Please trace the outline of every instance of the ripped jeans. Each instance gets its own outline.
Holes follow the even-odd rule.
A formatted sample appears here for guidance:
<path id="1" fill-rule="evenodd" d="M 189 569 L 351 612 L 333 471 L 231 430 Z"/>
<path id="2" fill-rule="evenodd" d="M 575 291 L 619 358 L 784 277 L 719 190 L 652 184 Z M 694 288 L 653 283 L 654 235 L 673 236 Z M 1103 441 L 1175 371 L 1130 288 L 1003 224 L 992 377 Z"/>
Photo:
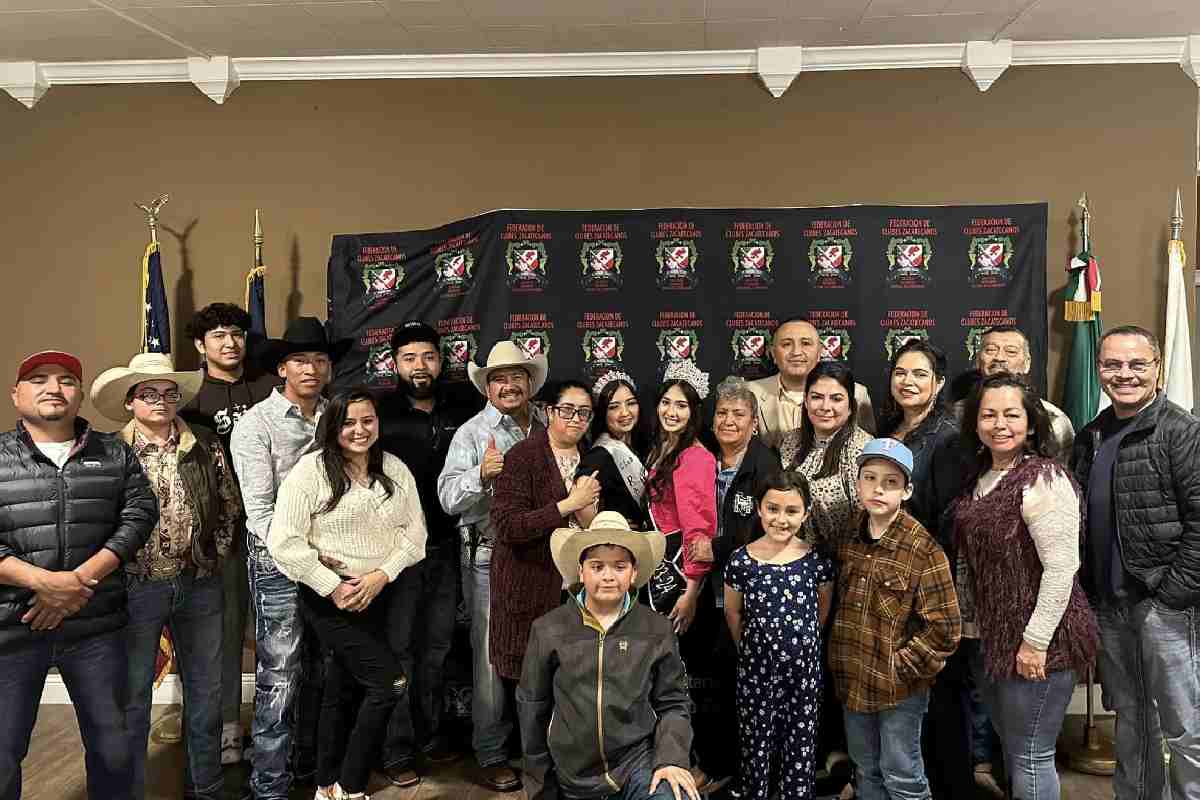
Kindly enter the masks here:
<path id="1" fill-rule="evenodd" d="M 299 614 L 297 585 L 278 570 L 266 548 L 256 543 L 249 533 L 247 563 L 251 600 L 255 609 L 256 664 L 254 714 L 252 723 L 253 755 L 250 784 L 255 800 L 287 800 L 292 779 L 290 760 L 293 742 L 294 704 L 301 679 L 302 622 Z"/>

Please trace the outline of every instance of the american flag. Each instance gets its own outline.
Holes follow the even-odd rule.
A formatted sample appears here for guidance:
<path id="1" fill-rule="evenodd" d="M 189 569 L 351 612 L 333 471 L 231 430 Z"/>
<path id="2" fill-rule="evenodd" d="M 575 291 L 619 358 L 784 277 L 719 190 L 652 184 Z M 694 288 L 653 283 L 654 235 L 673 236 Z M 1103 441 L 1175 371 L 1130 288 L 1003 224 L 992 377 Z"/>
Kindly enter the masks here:
<path id="1" fill-rule="evenodd" d="M 143 296 L 142 319 L 142 351 L 149 353 L 171 353 L 169 312 L 159 250 L 157 242 L 151 242 L 148 246 L 143 260 L 142 281 Z"/>

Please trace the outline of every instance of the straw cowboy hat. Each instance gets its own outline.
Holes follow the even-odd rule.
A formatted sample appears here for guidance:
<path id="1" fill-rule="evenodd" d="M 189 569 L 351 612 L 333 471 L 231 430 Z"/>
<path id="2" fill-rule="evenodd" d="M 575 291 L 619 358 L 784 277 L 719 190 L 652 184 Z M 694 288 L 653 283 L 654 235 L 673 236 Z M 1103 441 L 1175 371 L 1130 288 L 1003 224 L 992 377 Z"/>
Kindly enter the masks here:
<path id="1" fill-rule="evenodd" d="M 126 398 L 130 389 L 140 383 L 154 380 L 169 381 L 176 384 L 181 395 L 177 408 L 181 408 L 191 401 L 200 390 L 204 377 L 201 371 L 176 371 L 171 355 L 160 353 L 141 353 L 134 356 L 127 367 L 117 367 L 106 370 L 97 377 L 91 387 L 91 399 L 93 404 L 104 416 L 114 420 L 129 421 L 133 415 L 125 406 Z"/>
<path id="2" fill-rule="evenodd" d="M 332 362 L 338 362 L 353 346 L 353 339 L 344 339 L 334 342 L 330 340 L 325 326 L 315 317 L 308 316 L 297 318 L 289 323 L 281 339 L 265 339 L 258 344 L 255 359 L 261 368 L 273 375 L 281 362 L 294 353 L 307 352 L 321 352 L 327 354 Z"/>
<path id="3" fill-rule="evenodd" d="M 487 396 L 487 382 L 492 371 L 505 368 L 521 367 L 530 373 L 530 396 L 535 395 L 545 383 L 548 372 L 548 362 L 545 355 L 540 355 L 530 358 L 513 342 L 505 340 L 496 343 L 489 352 L 486 364 L 482 367 L 478 367 L 472 362 L 468 364 L 468 376 L 481 394 Z"/>
<path id="4" fill-rule="evenodd" d="M 590 527 L 586 529 L 560 528 L 551 533 L 550 547 L 553 559 L 560 573 L 570 582 L 578 581 L 581 554 L 588 548 L 603 544 L 620 546 L 630 551 L 636 562 L 636 575 L 633 586 L 640 588 L 648 582 L 665 555 L 666 541 L 662 533 L 655 531 L 643 532 L 631 530 L 628 522 L 620 513 L 613 511 L 602 511 L 595 516 Z"/>

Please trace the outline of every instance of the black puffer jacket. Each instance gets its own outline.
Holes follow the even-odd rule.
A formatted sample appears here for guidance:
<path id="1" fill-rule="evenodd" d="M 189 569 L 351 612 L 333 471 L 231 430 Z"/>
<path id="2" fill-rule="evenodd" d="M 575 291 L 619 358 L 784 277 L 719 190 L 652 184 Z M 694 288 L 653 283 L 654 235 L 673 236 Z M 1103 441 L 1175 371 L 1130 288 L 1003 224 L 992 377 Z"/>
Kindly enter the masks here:
<path id="1" fill-rule="evenodd" d="M 716 569 L 723 569 L 734 551 L 763 535 L 755 499 L 760 483 L 772 472 L 780 470 L 780 460 L 776 451 L 762 442 L 757 435 L 751 438 L 742 461 L 730 484 L 719 512 L 721 517 L 721 535 L 713 540 L 714 561 Z M 719 449 L 714 452 L 718 459 L 718 469 L 720 456 Z"/>
<path id="2" fill-rule="evenodd" d="M 133 451 L 115 435 L 92 431 L 85 421 L 77 420 L 76 443 L 61 471 L 38 450 L 20 422 L 16 430 L 0 433 L 0 557 L 13 557 L 46 570 L 63 571 L 76 569 L 103 548 L 111 550 L 124 564 L 130 561 L 147 540 L 158 518 L 158 503 Z M 124 626 L 127 621 L 124 568 L 118 568 L 95 587 L 95 594 L 78 613 L 64 620 L 57 631 L 69 639 L 107 632 Z M 0 584 L 0 650 L 48 633 L 35 633 L 20 619 L 28 610 L 32 591 Z"/>
<path id="3" fill-rule="evenodd" d="M 1114 469 L 1113 498 L 1118 541 L 1126 569 L 1167 607 L 1181 609 L 1200 607 L 1200 420 L 1170 401 L 1160 392 L 1157 398 L 1139 414 L 1122 441 Z M 1071 464 L 1076 479 L 1086 493 L 1092 463 L 1106 425 L 1111 425 L 1114 413 L 1110 407 L 1082 429 L 1075 440 Z"/>

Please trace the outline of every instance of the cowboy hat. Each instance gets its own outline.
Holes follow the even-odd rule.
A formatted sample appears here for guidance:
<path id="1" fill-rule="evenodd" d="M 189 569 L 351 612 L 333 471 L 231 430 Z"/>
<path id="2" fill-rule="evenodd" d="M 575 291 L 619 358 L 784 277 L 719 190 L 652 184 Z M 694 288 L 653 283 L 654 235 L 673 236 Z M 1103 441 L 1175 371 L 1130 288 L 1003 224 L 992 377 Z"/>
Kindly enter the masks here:
<path id="1" fill-rule="evenodd" d="M 548 362 L 545 354 L 530 358 L 513 342 L 506 340 L 496 343 L 489 352 L 486 364 L 482 367 L 476 366 L 472 361 L 468 365 L 468 376 L 481 394 L 487 397 L 487 385 L 491 372 L 499 369 L 517 367 L 525 369 L 530 374 L 530 396 L 536 395 L 545 383 L 548 372 Z"/>
<path id="2" fill-rule="evenodd" d="M 550 549 L 556 566 L 565 579 L 573 583 L 578 581 L 581 556 L 588 548 L 599 545 L 614 545 L 627 549 L 632 553 L 636 563 L 635 587 L 640 588 L 648 582 L 665 555 L 666 541 L 662 533 L 655 531 L 642 532 L 631 530 L 628 522 L 620 513 L 613 511 L 603 511 L 596 515 L 588 529 L 560 528 L 551 534 Z"/>
<path id="3" fill-rule="evenodd" d="M 280 363 L 293 353 L 308 352 L 324 352 L 334 363 L 347 353 L 353 344 L 353 339 L 343 339 L 332 343 L 324 325 L 315 317 L 308 316 L 297 318 L 289 323 L 281 339 L 268 338 L 259 342 L 256 348 L 255 359 L 263 370 L 274 375 Z"/>
<path id="4" fill-rule="evenodd" d="M 127 367 L 116 367 L 103 371 L 93 382 L 90 394 L 93 405 L 106 417 L 114 420 L 127 421 L 132 418 L 132 413 L 124 407 L 129 390 L 138 384 L 147 381 L 169 381 L 176 384 L 181 396 L 176 408 L 181 408 L 191 401 L 200 390 L 204 377 L 201 371 L 176 371 L 172 357 L 163 353 L 141 353 L 134 356 Z"/>

